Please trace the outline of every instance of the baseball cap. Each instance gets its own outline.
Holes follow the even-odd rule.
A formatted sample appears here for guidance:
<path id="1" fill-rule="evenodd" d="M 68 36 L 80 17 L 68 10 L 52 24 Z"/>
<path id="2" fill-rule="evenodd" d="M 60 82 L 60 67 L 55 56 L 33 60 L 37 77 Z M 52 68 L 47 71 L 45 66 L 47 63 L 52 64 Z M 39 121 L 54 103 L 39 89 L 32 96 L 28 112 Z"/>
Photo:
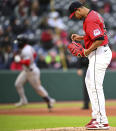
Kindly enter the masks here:
<path id="1" fill-rule="evenodd" d="M 79 1 L 75 1 L 74 3 L 73 1 L 69 7 L 69 10 L 70 14 L 69 18 L 72 18 L 73 17 L 76 10 L 82 6 L 84 5 L 80 2 Z"/>

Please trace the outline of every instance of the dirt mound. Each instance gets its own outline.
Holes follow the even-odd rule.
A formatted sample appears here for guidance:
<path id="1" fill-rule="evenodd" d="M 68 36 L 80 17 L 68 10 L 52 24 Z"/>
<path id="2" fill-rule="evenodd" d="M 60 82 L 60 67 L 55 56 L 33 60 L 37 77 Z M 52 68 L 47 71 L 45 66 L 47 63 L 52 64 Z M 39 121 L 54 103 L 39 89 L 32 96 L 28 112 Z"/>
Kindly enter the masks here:
<path id="1" fill-rule="evenodd" d="M 25 130 L 19 130 L 22 131 L 88 131 L 83 127 L 66 127 L 62 128 L 53 128 L 39 129 Z M 109 127 L 111 128 L 107 131 L 116 131 L 116 127 Z M 91 130 L 94 131 L 100 131 L 98 130 Z M 101 131 L 105 131 L 107 130 L 103 130 Z"/>

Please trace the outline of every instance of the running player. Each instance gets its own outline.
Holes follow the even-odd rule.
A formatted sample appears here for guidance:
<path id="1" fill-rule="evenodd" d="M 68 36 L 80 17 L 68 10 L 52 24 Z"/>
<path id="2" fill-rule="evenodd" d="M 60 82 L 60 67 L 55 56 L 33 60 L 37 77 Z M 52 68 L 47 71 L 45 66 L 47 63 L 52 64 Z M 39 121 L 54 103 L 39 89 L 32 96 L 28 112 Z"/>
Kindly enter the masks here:
<path id="1" fill-rule="evenodd" d="M 15 41 L 17 44 L 20 51 L 20 56 L 15 56 L 15 60 L 16 62 L 20 62 L 23 66 L 23 70 L 19 75 L 17 78 L 15 83 L 16 89 L 20 98 L 20 101 L 14 105 L 19 106 L 20 106 L 24 105 L 28 103 L 27 97 L 25 96 L 24 89 L 23 85 L 28 81 L 32 86 L 35 90 L 37 94 L 41 96 L 45 101 L 47 104 L 49 110 L 51 110 L 51 108 L 52 108 L 55 101 L 54 99 L 49 96 L 47 91 L 45 89 L 41 84 L 40 79 L 40 71 L 39 69 L 34 62 L 34 61 L 36 57 L 36 53 L 34 49 L 28 44 L 28 39 L 26 35 L 24 35 L 22 34 L 17 36 L 17 40 Z"/>

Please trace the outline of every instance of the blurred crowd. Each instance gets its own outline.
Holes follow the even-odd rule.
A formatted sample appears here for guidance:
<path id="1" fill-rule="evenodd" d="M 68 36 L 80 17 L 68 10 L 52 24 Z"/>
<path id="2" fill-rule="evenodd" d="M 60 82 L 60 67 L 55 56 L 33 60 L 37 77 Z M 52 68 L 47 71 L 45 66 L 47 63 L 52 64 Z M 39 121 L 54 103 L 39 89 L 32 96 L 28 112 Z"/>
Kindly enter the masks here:
<path id="1" fill-rule="evenodd" d="M 18 64 L 20 63 L 15 63 L 14 58 L 15 54 L 17 50 L 16 43 L 15 45 L 14 41 L 19 34 L 24 34 L 28 35 L 29 40 L 29 44 L 31 44 L 36 51 L 37 52 L 37 56 L 35 61 L 38 67 L 41 68 L 62 69 L 73 68 L 77 68 L 78 59 L 70 55 L 68 51 L 67 50 L 67 46 L 71 41 L 70 37 L 72 33 L 74 33 L 83 34 L 82 27 L 82 22 L 76 21 L 75 19 L 71 20 L 69 20 L 67 11 L 70 1 L 71 0 L 61 0 L 63 1 L 55 0 L 0 0 L 0 69 L 20 70 L 22 69 L 21 65 Z M 102 16 L 104 17 L 107 29 L 113 56 L 112 61 L 109 67 L 111 69 L 116 69 L 116 30 L 116 22 L 115 24 L 116 16 L 116 1 L 114 0 L 108 1 L 110 0 L 79 0 L 84 3 L 89 7 L 101 13 Z"/>

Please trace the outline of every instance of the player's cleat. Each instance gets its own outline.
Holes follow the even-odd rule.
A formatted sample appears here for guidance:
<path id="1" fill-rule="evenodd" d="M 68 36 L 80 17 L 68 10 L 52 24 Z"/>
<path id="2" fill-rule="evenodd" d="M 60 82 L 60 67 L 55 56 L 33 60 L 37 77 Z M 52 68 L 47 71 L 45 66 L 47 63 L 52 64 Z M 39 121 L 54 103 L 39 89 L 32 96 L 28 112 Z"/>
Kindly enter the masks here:
<path id="1" fill-rule="evenodd" d="M 50 101 L 48 103 L 48 108 L 49 112 L 51 112 L 55 102 L 56 102 L 56 100 L 52 98 L 50 98 Z"/>
<path id="2" fill-rule="evenodd" d="M 18 107 L 23 106 L 29 103 L 27 102 L 29 101 L 22 102 L 24 101 L 20 101 L 16 103 L 15 106 Z"/>
<path id="3" fill-rule="evenodd" d="M 92 124 L 87 126 L 86 127 L 87 130 L 108 130 L 110 128 L 109 124 L 103 124 L 96 122 Z"/>
<path id="4" fill-rule="evenodd" d="M 96 119 L 91 119 L 91 121 L 87 124 L 84 126 L 86 127 L 90 125 L 95 123 L 96 121 Z"/>

